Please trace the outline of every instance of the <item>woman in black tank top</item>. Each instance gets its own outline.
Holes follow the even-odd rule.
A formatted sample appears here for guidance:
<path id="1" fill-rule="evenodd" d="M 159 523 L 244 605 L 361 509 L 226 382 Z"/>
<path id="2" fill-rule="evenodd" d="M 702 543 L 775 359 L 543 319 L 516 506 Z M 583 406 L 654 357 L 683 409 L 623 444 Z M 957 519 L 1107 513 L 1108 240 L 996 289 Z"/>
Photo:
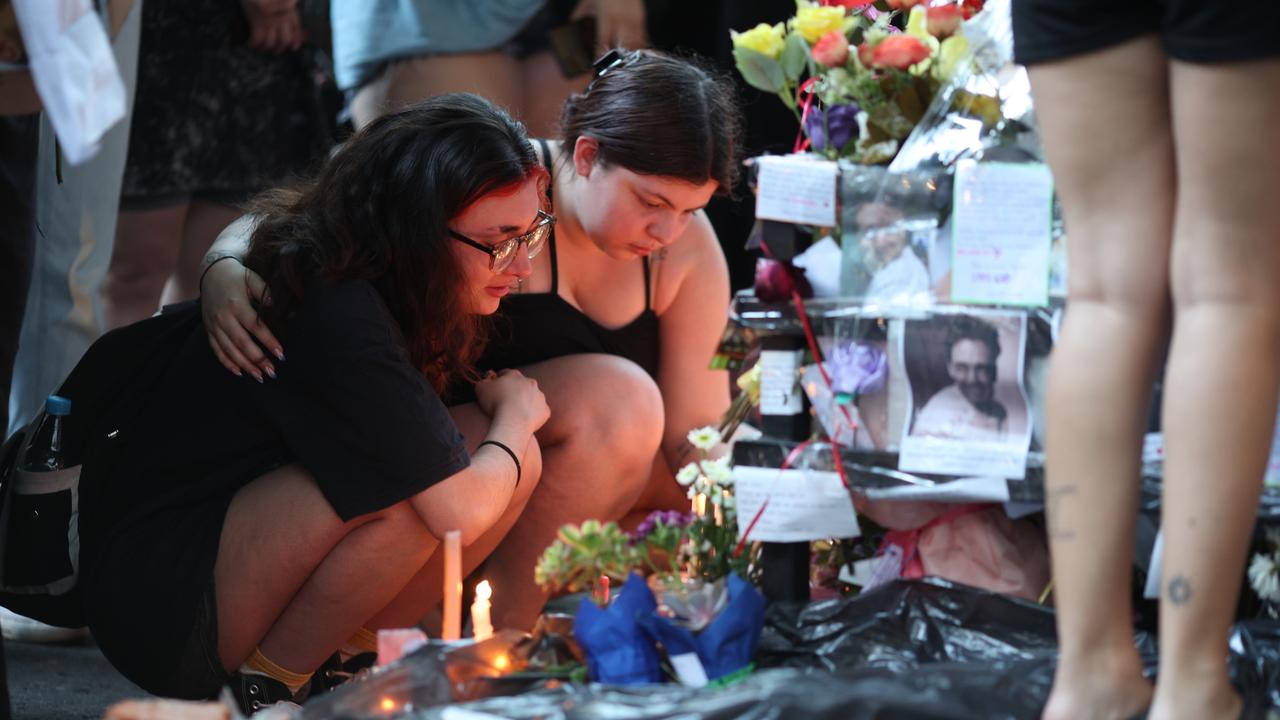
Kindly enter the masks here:
<path id="1" fill-rule="evenodd" d="M 532 275 L 511 289 L 498 314 L 479 367 L 492 372 L 513 367 L 538 380 L 553 414 L 538 435 L 544 463 L 542 480 L 520 520 L 487 562 L 489 570 L 509 576 L 514 569 L 528 573 L 562 524 L 587 519 L 614 520 L 655 509 L 688 507 L 688 501 L 672 473 L 690 459 L 686 435 L 693 428 L 715 424 L 729 404 L 728 376 L 708 368 L 727 318 L 730 290 L 724 253 L 702 209 L 714 194 L 728 194 L 736 179 L 739 120 L 731 83 L 688 62 L 647 50 L 603 57 L 588 90 L 565 103 L 561 141 L 535 143 L 551 173 L 546 209 L 558 218 L 551 237 L 531 253 Z M 207 323 L 241 327 L 225 297 L 244 303 L 244 272 L 232 263 L 218 263 L 204 281 Z M 503 592 L 494 621 L 514 628 L 531 625 L 546 597 L 531 585 Z M 467 387 L 454 387 L 450 397 L 455 417 L 478 412 Z M 238 346 L 250 360 L 267 361 L 258 348 Z M 276 340 L 257 335 L 270 348 Z"/>

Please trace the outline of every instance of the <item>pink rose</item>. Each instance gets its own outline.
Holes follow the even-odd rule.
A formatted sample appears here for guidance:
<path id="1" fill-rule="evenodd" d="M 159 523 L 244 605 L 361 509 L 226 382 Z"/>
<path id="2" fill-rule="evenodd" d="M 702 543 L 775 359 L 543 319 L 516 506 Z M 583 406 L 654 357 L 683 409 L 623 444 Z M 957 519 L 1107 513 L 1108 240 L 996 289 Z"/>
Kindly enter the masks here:
<path id="1" fill-rule="evenodd" d="M 847 62 L 849 54 L 849 43 L 844 34 L 838 30 L 832 30 L 822 36 L 812 49 L 812 57 L 818 62 L 828 67 L 841 67 Z"/>
<path id="2" fill-rule="evenodd" d="M 927 7 L 927 29 L 930 34 L 940 39 L 948 37 L 957 31 L 964 17 L 962 7 L 949 1 L 934 0 L 932 4 Z"/>
<path id="3" fill-rule="evenodd" d="M 873 48 L 871 65 L 875 67 L 905 70 L 929 57 L 931 52 L 920 40 L 910 35 L 900 34 L 885 38 Z"/>

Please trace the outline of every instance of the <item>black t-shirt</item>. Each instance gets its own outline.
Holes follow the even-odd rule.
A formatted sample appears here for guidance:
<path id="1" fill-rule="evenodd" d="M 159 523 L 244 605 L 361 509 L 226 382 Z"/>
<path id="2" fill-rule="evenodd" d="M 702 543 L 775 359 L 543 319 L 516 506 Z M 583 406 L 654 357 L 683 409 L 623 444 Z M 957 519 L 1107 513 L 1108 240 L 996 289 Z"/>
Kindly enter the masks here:
<path id="1" fill-rule="evenodd" d="M 90 505 L 82 506 L 82 577 L 88 619 L 106 656 L 136 683 L 156 685 L 188 640 L 200 596 L 209 587 L 226 510 L 236 491 L 274 467 L 296 462 L 309 471 L 335 512 L 345 520 L 394 505 L 465 468 L 470 461 L 463 440 L 440 399 L 409 359 L 401 331 L 370 283 L 351 280 L 334 286 L 313 286 L 280 333 L 288 358 L 275 364 L 279 378 L 259 384 L 250 377 L 235 377 L 218 364 L 198 322 L 160 378 L 124 449 Z"/>

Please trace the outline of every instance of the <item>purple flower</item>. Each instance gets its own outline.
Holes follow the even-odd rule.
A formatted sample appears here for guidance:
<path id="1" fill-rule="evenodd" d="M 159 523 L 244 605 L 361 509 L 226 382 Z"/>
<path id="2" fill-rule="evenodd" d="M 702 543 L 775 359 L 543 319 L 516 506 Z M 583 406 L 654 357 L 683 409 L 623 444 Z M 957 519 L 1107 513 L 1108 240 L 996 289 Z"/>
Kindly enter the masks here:
<path id="1" fill-rule="evenodd" d="M 813 107 L 804 120 L 805 131 L 815 151 L 822 151 L 831 147 L 838 151 L 842 150 L 858 133 L 857 115 L 859 111 L 858 106 L 853 104 L 842 104 L 825 109 Z"/>
<path id="2" fill-rule="evenodd" d="M 656 528 L 659 523 L 667 527 L 682 527 L 688 525 L 692 520 L 692 515 L 674 510 L 655 510 L 649 514 L 631 534 L 631 545 L 647 538 Z"/>
<path id="3" fill-rule="evenodd" d="M 854 398 L 881 390 L 886 383 L 888 371 L 886 354 L 875 346 L 857 343 L 837 344 L 829 358 L 833 389 L 837 393 L 848 394 Z"/>

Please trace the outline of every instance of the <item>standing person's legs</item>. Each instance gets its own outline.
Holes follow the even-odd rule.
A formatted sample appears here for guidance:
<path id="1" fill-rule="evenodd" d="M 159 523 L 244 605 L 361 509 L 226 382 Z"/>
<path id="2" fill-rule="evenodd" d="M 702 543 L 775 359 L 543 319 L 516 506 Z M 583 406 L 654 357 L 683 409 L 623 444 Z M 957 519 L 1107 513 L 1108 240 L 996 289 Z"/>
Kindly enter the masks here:
<path id="1" fill-rule="evenodd" d="M 9 406 L 10 430 L 30 420 L 42 407 L 46 396 L 57 388 L 103 328 L 102 284 L 110 264 L 116 231 L 119 200 L 132 119 L 141 24 L 141 3 L 135 3 L 113 41 L 113 49 L 127 95 L 127 116 L 103 136 L 98 154 L 80 166 L 64 165 L 61 183 L 56 176 L 53 130 L 46 117 L 40 121 L 36 214 L 39 230 L 34 267 L 18 357 L 15 365 L 12 391 L 0 396 Z"/>
<path id="2" fill-rule="evenodd" d="M 1030 75 L 1045 147 L 1066 216 L 1071 267 L 1068 310 L 1051 363 L 1047 389 L 1046 488 L 1060 658 L 1053 690 L 1043 715 L 1047 718 L 1126 718 L 1146 708 L 1151 694 L 1134 647 L 1130 609 L 1131 557 L 1138 498 L 1141 447 L 1149 396 L 1168 313 L 1168 260 L 1175 194 L 1174 161 L 1169 112 L 1167 62 L 1158 38 L 1149 35 L 1094 53 L 1032 66 Z"/>
<path id="3" fill-rule="evenodd" d="M 106 278 L 102 286 L 105 327 L 110 330 L 147 318 L 158 310 L 166 283 L 176 265 L 190 202 L 184 201 L 158 208 L 121 210 L 114 250 Z"/>
<path id="4" fill-rule="evenodd" d="M 520 119 L 525 123 L 531 137 L 551 138 L 559 137 L 561 115 L 565 102 L 572 93 L 582 92 L 593 77 L 589 72 L 574 78 L 566 78 L 554 56 L 548 51 L 542 51 L 525 58 L 520 64 L 522 96 L 518 109 Z"/>
<path id="5" fill-rule="evenodd" d="M 447 53 L 394 60 L 375 78 L 360 88 L 350 104 L 354 123 L 358 130 L 380 116 L 433 96 L 454 92 L 468 92 L 480 95 L 513 114 L 517 113 L 522 95 L 518 62 L 504 52 Z"/>
<path id="6" fill-rule="evenodd" d="M 244 214 L 240 209 L 221 203 L 195 199 L 190 203 L 182 230 L 181 241 L 175 265 L 164 288 L 161 306 L 198 297 L 200 293 L 198 285 L 202 260 L 217 236 L 232 222 Z"/>
<path id="7" fill-rule="evenodd" d="M 1160 670 L 1152 718 L 1236 717 L 1240 701 L 1228 681 L 1225 655 L 1270 446 L 1280 379 L 1280 223 L 1280 165 L 1270 138 L 1280 122 L 1280 59 L 1206 66 L 1172 62 L 1171 88 L 1179 189 L 1172 262 L 1175 325 L 1165 386 L 1163 426 L 1167 446 L 1162 524 L 1165 539 L 1160 608 Z"/>
<path id="8" fill-rule="evenodd" d="M 0 118 L 0 391 L 6 403 L 0 409 L 0 429 L 8 428 L 9 392 L 14 373 L 31 276 L 34 251 L 35 192 L 37 172 L 37 142 L 40 119 L 38 115 Z"/>

